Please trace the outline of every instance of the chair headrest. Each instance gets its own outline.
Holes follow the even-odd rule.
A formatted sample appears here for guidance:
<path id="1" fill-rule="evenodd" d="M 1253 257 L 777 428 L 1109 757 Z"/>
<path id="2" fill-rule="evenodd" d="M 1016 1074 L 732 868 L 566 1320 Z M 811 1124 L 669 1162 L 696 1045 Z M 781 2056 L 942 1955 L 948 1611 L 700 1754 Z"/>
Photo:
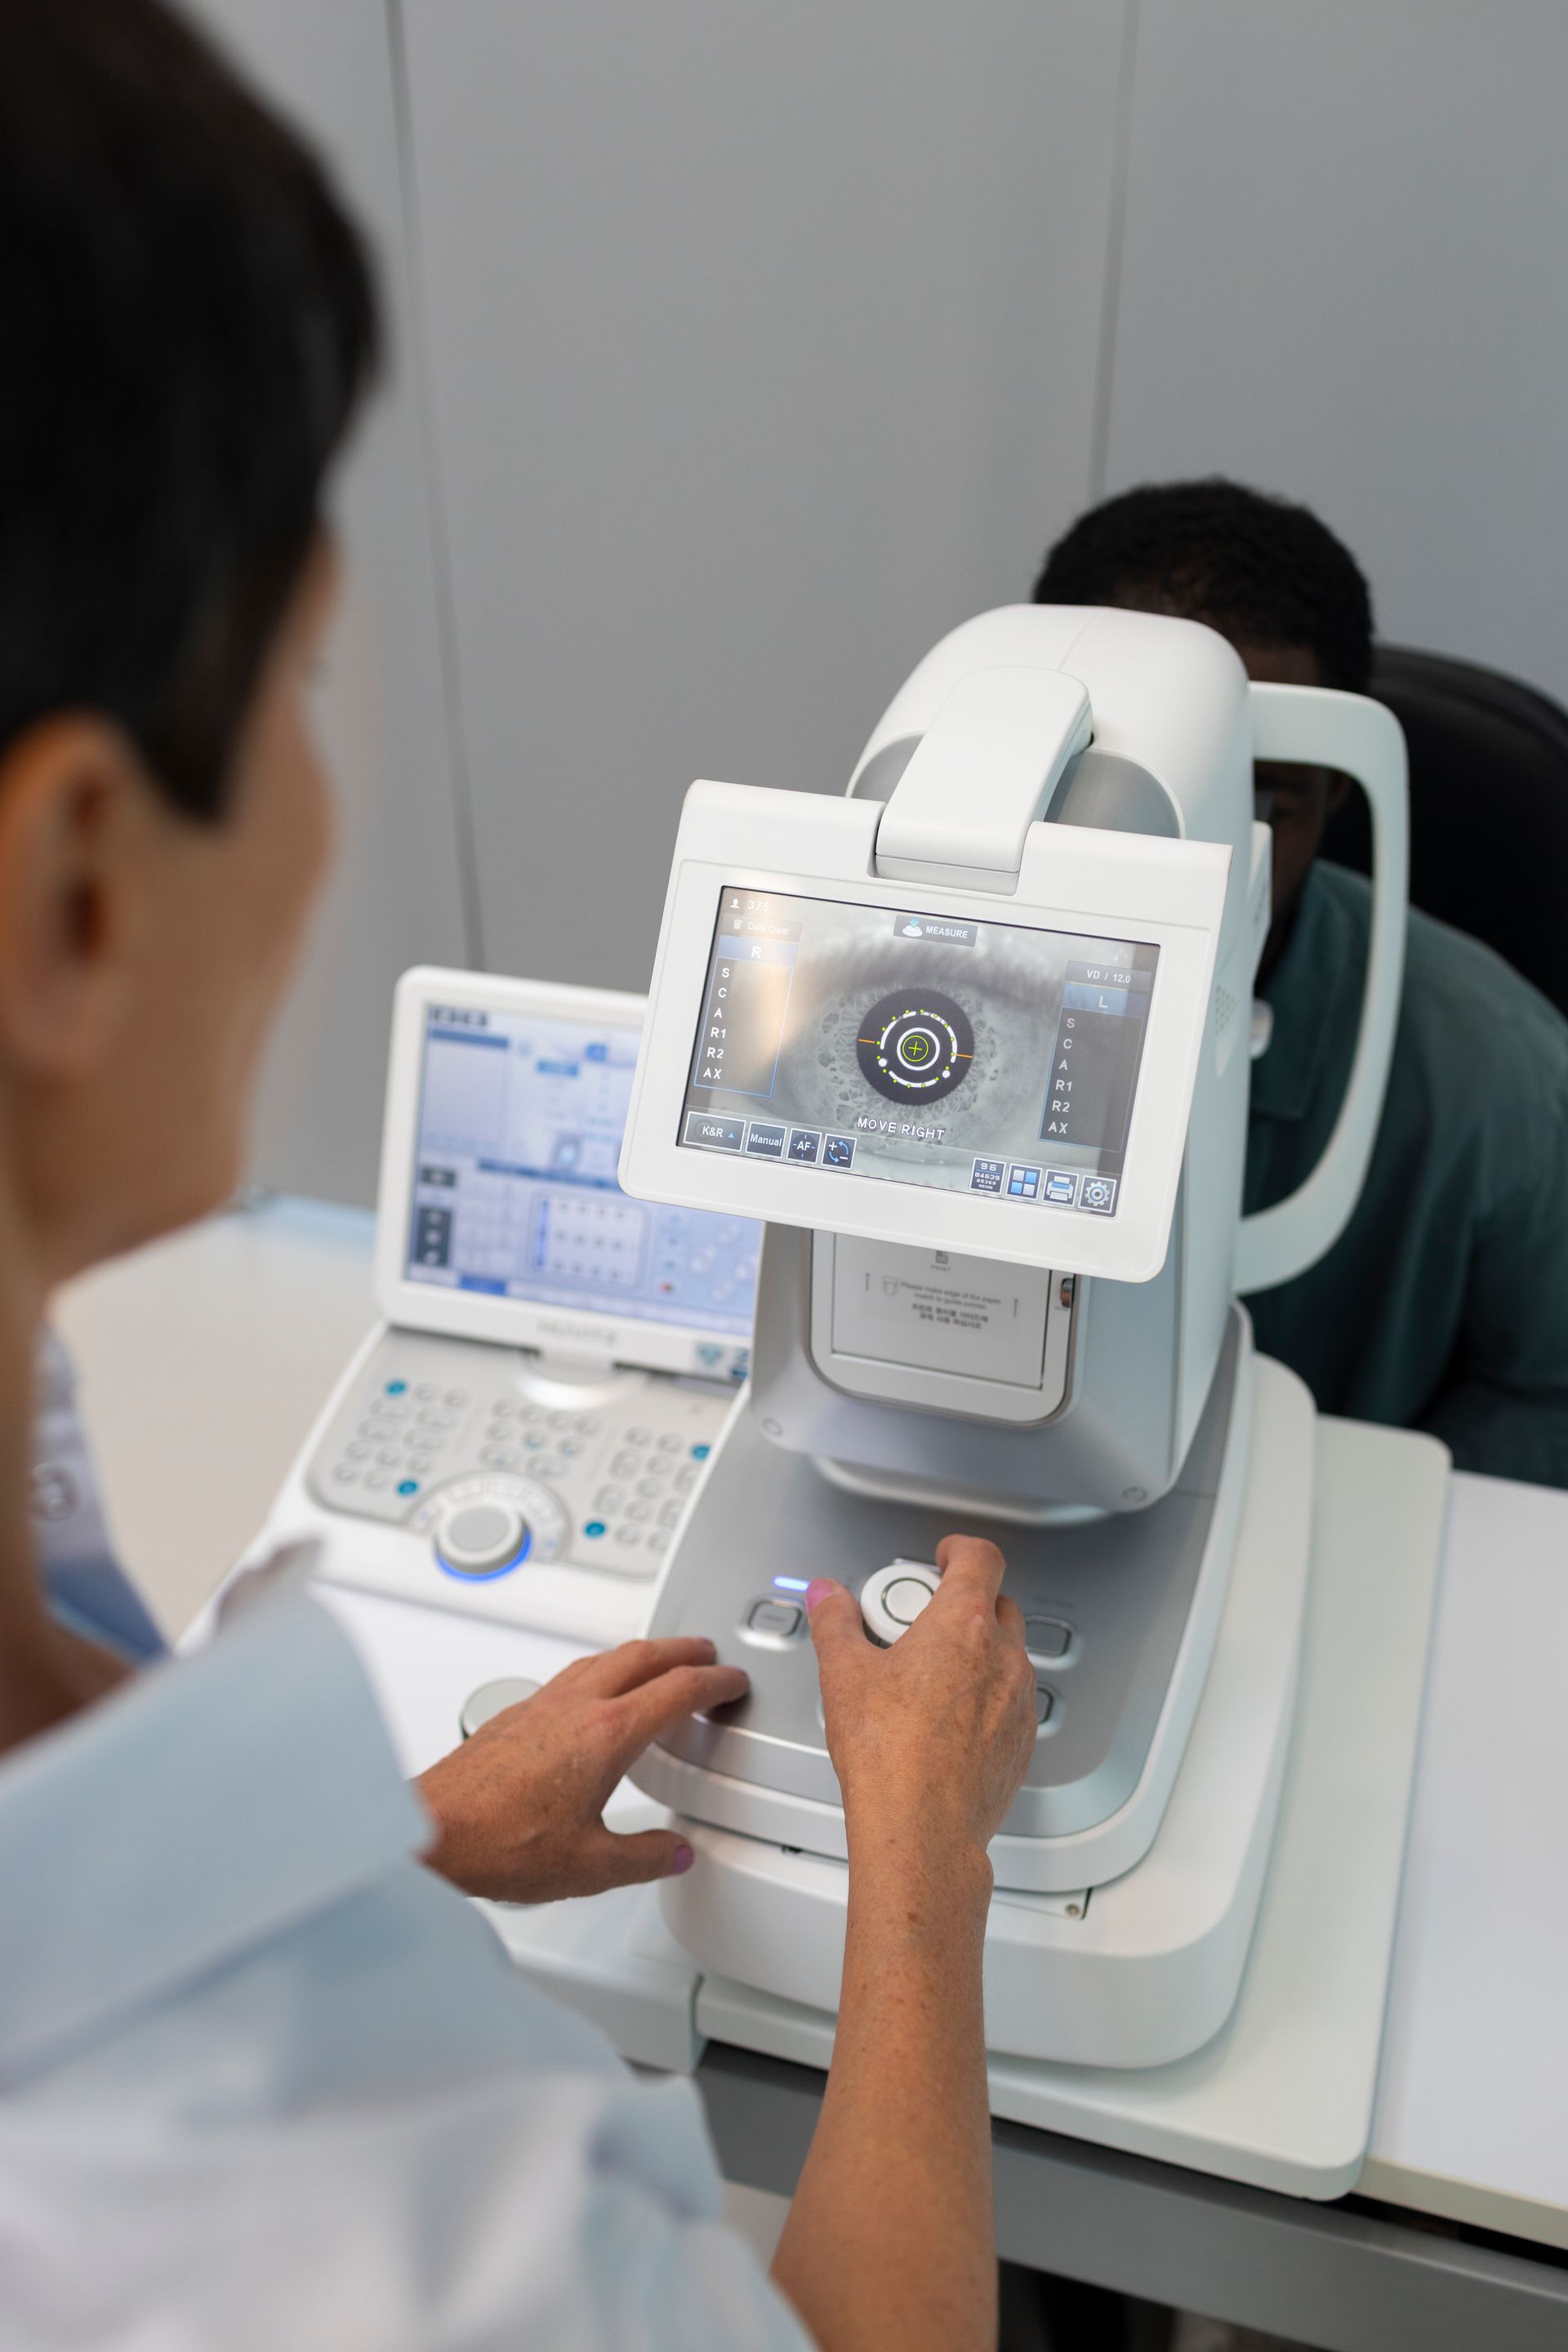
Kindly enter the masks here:
<path id="1" fill-rule="evenodd" d="M 1411 761 L 1411 901 L 1425 911 L 1488 943 L 1568 1013 L 1568 711 L 1533 687 L 1478 665 L 1397 646 L 1377 647 L 1370 692 L 1394 711 L 1406 736 Z M 1322 855 L 1364 872 L 1370 869 L 1370 841 L 1364 803 L 1353 793 L 1330 822 Z"/>

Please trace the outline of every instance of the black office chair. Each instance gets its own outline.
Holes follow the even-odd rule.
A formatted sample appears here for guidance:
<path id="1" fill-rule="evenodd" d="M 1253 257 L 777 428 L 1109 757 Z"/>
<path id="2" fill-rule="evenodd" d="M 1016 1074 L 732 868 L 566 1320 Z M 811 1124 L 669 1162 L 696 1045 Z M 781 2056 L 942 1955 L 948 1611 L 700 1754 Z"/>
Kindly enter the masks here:
<path id="1" fill-rule="evenodd" d="M 1532 687 L 1473 664 L 1395 646 L 1379 645 L 1369 692 L 1394 710 L 1406 736 L 1410 760 L 1411 849 L 1410 894 L 1413 905 L 1489 944 L 1568 1014 L 1568 711 Z M 1363 873 L 1370 871 L 1370 828 L 1364 800 L 1352 791 L 1329 823 L 1322 855 Z"/>

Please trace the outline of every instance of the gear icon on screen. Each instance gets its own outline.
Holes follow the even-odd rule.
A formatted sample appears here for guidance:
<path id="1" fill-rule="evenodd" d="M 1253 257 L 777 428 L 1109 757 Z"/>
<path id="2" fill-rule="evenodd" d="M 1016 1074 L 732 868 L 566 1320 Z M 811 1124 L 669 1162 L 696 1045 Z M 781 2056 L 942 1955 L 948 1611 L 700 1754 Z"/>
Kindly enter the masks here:
<path id="1" fill-rule="evenodd" d="M 966 1013 L 956 1002 L 940 992 L 917 989 L 889 993 L 873 1005 L 859 1024 L 856 1048 L 860 1072 L 880 1095 L 894 1102 L 931 1102 L 950 1094 L 971 1071 L 973 1055 L 973 1033 Z"/>

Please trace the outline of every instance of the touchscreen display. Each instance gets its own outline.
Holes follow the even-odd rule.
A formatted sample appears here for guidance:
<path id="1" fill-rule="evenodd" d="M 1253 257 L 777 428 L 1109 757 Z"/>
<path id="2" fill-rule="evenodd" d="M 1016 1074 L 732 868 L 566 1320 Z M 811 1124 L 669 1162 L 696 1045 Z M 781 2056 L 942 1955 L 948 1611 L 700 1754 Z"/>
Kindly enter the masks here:
<path id="1" fill-rule="evenodd" d="M 751 1220 L 632 1201 L 617 1186 L 616 1168 L 638 1045 L 637 1032 L 477 1008 L 432 1006 L 426 1009 L 406 1278 L 563 1308 L 592 1309 L 745 1339 L 750 1333 L 761 1227 Z"/>
<path id="2" fill-rule="evenodd" d="M 1103 1215 L 1115 1215 L 1159 950 L 1150 944 L 729 887 L 722 891 L 679 1133 L 681 1145 Z"/>

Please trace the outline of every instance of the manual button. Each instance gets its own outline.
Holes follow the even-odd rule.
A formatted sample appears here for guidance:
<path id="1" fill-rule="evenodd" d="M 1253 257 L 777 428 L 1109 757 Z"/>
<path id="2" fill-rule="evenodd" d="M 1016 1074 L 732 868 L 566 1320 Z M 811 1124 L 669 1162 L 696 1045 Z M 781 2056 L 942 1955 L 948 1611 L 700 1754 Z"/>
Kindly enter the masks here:
<path id="1" fill-rule="evenodd" d="M 746 1630 L 780 1638 L 790 1638 L 798 1632 L 804 1621 L 804 1613 L 799 1604 L 764 1597 L 754 1602 L 746 1618 Z"/>

